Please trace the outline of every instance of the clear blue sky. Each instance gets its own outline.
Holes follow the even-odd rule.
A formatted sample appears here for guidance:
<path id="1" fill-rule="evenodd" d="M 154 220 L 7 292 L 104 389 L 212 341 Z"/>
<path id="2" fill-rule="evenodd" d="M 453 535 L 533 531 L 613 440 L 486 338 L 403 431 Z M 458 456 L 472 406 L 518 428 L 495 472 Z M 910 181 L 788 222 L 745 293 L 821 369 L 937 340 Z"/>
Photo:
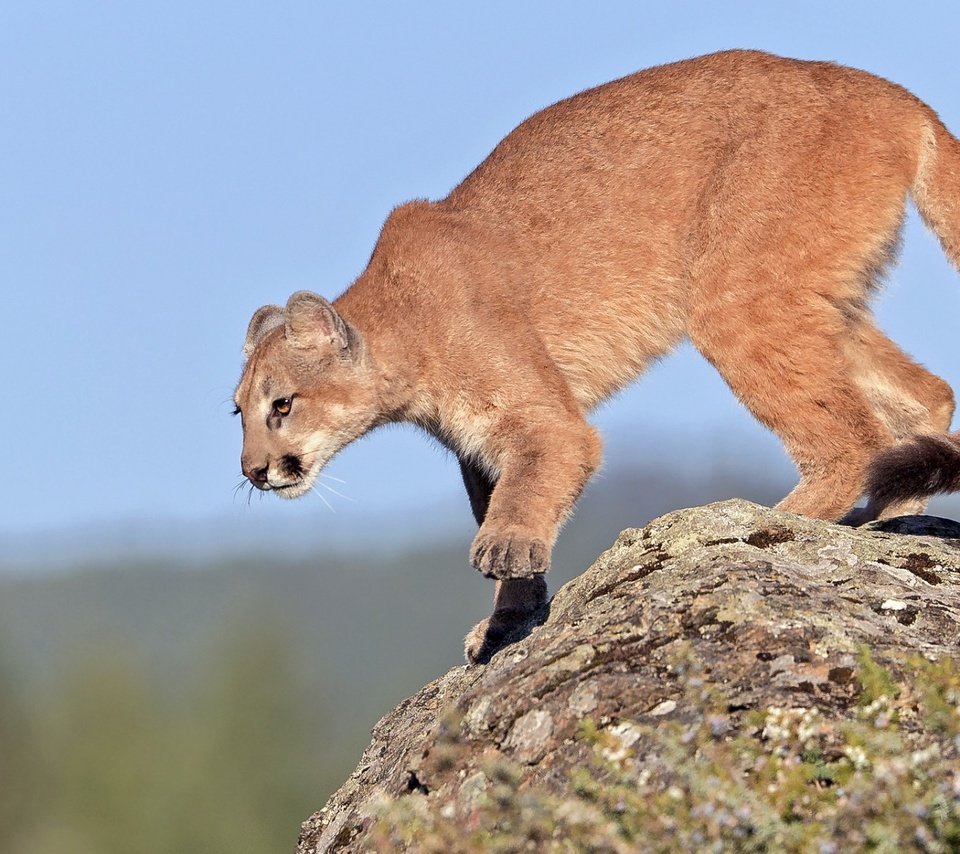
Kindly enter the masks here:
<path id="1" fill-rule="evenodd" d="M 238 474 L 240 424 L 228 415 L 245 326 L 253 309 L 307 287 L 333 298 L 360 272 L 388 210 L 408 198 L 444 196 L 519 120 L 574 91 L 656 64 L 733 46 L 857 65 L 906 85 L 933 106 L 960 133 L 959 3 L 697 2 L 324 4 L 316 2 L 55 2 L 7 3 L 0 10 L 0 274 L 4 329 L 0 341 L 5 390 L 0 407 L 4 478 L 0 535 L 144 518 L 213 519 L 240 512 L 231 497 Z M 775 441 L 757 428 L 698 356 L 683 350 L 597 416 L 612 444 L 669 459 L 673 451 L 644 440 L 674 430 L 707 454 L 733 436 L 757 448 L 757 464 L 784 465 Z M 344 516 L 333 516 L 313 496 L 298 507 L 264 500 L 255 513 L 299 515 L 317 526 L 332 526 L 388 505 L 460 497 L 457 468 L 411 429 L 381 433 L 347 450 L 331 467 L 358 503 L 337 502 Z M 912 218 L 905 255 L 880 306 L 881 321 L 901 344 L 957 386 L 960 279 Z"/>

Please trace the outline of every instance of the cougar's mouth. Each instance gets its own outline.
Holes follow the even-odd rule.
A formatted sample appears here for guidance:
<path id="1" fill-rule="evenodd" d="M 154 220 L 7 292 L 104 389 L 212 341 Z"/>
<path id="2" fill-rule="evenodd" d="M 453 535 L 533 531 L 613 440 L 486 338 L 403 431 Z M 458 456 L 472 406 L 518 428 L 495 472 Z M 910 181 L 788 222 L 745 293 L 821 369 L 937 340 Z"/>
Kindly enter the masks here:
<path id="1" fill-rule="evenodd" d="M 322 466 L 317 463 L 305 469 L 301 456 L 293 454 L 286 454 L 280 461 L 278 474 L 286 480 L 276 483 L 270 483 L 271 490 L 280 498 L 291 499 L 297 498 L 309 492 Z"/>
<path id="2" fill-rule="evenodd" d="M 309 491 L 311 487 L 310 483 L 301 478 L 295 482 L 283 484 L 271 485 L 268 489 L 280 498 L 289 499 L 297 498 Z"/>

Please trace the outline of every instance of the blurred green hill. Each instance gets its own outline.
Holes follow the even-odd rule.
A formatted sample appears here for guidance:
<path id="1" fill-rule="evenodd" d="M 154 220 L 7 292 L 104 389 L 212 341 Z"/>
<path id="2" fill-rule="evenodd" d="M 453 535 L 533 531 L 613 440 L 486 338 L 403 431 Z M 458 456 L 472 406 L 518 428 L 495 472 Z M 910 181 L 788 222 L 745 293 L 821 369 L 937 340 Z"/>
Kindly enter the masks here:
<path id="1" fill-rule="evenodd" d="M 294 849 L 297 826 L 352 770 L 377 719 L 427 681 L 462 660 L 462 635 L 488 611 L 492 585 L 467 566 L 468 530 L 391 555 L 378 548 L 378 531 L 373 526 L 350 552 L 212 562 L 187 566 L 121 558 L 75 571 L 0 577 L 0 849 L 4 854 L 184 852 L 285 852 Z M 551 576 L 553 589 L 588 566 L 621 529 L 672 509 L 734 495 L 773 503 L 787 488 L 721 470 L 697 480 L 648 470 L 599 480 L 560 539 Z"/>

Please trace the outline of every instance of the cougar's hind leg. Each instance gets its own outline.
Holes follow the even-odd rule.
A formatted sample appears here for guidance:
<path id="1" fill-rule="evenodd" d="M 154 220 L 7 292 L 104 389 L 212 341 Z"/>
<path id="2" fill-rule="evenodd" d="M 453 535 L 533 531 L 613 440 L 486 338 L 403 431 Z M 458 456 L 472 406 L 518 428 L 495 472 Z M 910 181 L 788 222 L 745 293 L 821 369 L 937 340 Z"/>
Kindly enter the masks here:
<path id="1" fill-rule="evenodd" d="M 954 410 L 954 395 L 948 384 L 912 359 L 874 325 L 870 317 L 865 315 L 852 327 L 846 348 L 854 379 L 898 443 L 923 434 L 945 434 L 949 429 Z M 926 507 L 926 499 L 913 499 L 886 504 L 872 498 L 865 508 L 857 508 L 846 521 L 857 524 L 874 519 L 923 513 Z"/>
<path id="2" fill-rule="evenodd" d="M 801 283 L 790 289 L 765 284 L 760 269 L 755 269 L 756 280 L 744 282 L 714 280 L 700 297 L 690 319 L 690 336 L 696 347 L 715 366 L 736 395 L 761 422 L 780 436 L 799 470 L 801 481 L 777 508 L 813 517 L 837 521 L 848 512 L 862 493 L 865 470 L 873 454 L 894 442 L 891 433 L 852 377 L 842 339 L 849 333 L 843 311 Z"/>
<path id="3" fill-rule="evenodd" d="M 508 641 L 520 635 L 547 602 L 547 587 L 544 575 L 540 574 L 529 578 L 502 580 L 496 582 L 493 613 L 474 627 L 465 639 L 465 655 L 468 662 L 472 664 L 485 662 Z M 473 513 L 478 525 L 483 523 L 495 483 L 482 468 L 471 462 L 461 460 L 461 472 Z"/>
<path id="4" fill-rule="evenodd" d="M 873 454 L 894 444 L 894 433 L 855 378 L 845 344 L 867 301 L 872 284 L 895 255 L 910 177 L 910 164 L 899 146 L 878 138 L 875 168 L 864 171 L 856 158 L 849 157 L 849 140 L 830 134 L 824 125 L 799 120 L 788 129 L 794 143 L 806 142 L 805 156 L 769 158 L 769 143 L 782 144 L 781 129 L 759 129 L 726 152 L 712 180 L 705 184 L 698 226 L 692 236 L 690 334 L 695 344 L 712 361 L 748 409 L 781 437 L 800 471 L 800 483 L 779 505 L 784 509 L 822 518 L 840 519 L 862 495 L 867 467 Z"/>
<path id="5" fill-rule="evenodd" d="M 853 377 L 898 442 L 916 434 L 948 432 L 953 415 L 955 404 L 953 392 L 949 384 L 916 362 L 875 326 L 871 319 L 865 315 L 856 322 L 847 341 L 846 350 Z"/>

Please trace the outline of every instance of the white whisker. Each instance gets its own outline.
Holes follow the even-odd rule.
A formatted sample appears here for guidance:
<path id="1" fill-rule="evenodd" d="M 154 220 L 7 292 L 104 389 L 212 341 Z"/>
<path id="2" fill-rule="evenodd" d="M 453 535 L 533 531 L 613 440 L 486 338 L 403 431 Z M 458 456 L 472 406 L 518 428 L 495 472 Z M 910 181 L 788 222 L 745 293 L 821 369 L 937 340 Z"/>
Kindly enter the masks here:
<path id="1" fill-rule="evenodd" d="M 319 476 L 322 478 L 326 478 L 335 482 L 345 485 L 346 481 L 340 478 L 331 475 L 324 472 L 320 472 Z"/>
<path id="2" fill-rule="evenodd" d="M 331 503 L 327 500 L 325 496 L 321 493 L 313 486 L 311 486 L 310 490 L 320 497 L 320 498 L 327 506 L 331 511 L 335 513 L 335 509 Z"/>
<path id="3" fill-rule="evenodd" d="M 352 502 L 356 502 L 356 499 L 345 495 L 327 484 L 320 481 L 318 485 L 320 485 L 329 492 L 347 500 Z"/>

